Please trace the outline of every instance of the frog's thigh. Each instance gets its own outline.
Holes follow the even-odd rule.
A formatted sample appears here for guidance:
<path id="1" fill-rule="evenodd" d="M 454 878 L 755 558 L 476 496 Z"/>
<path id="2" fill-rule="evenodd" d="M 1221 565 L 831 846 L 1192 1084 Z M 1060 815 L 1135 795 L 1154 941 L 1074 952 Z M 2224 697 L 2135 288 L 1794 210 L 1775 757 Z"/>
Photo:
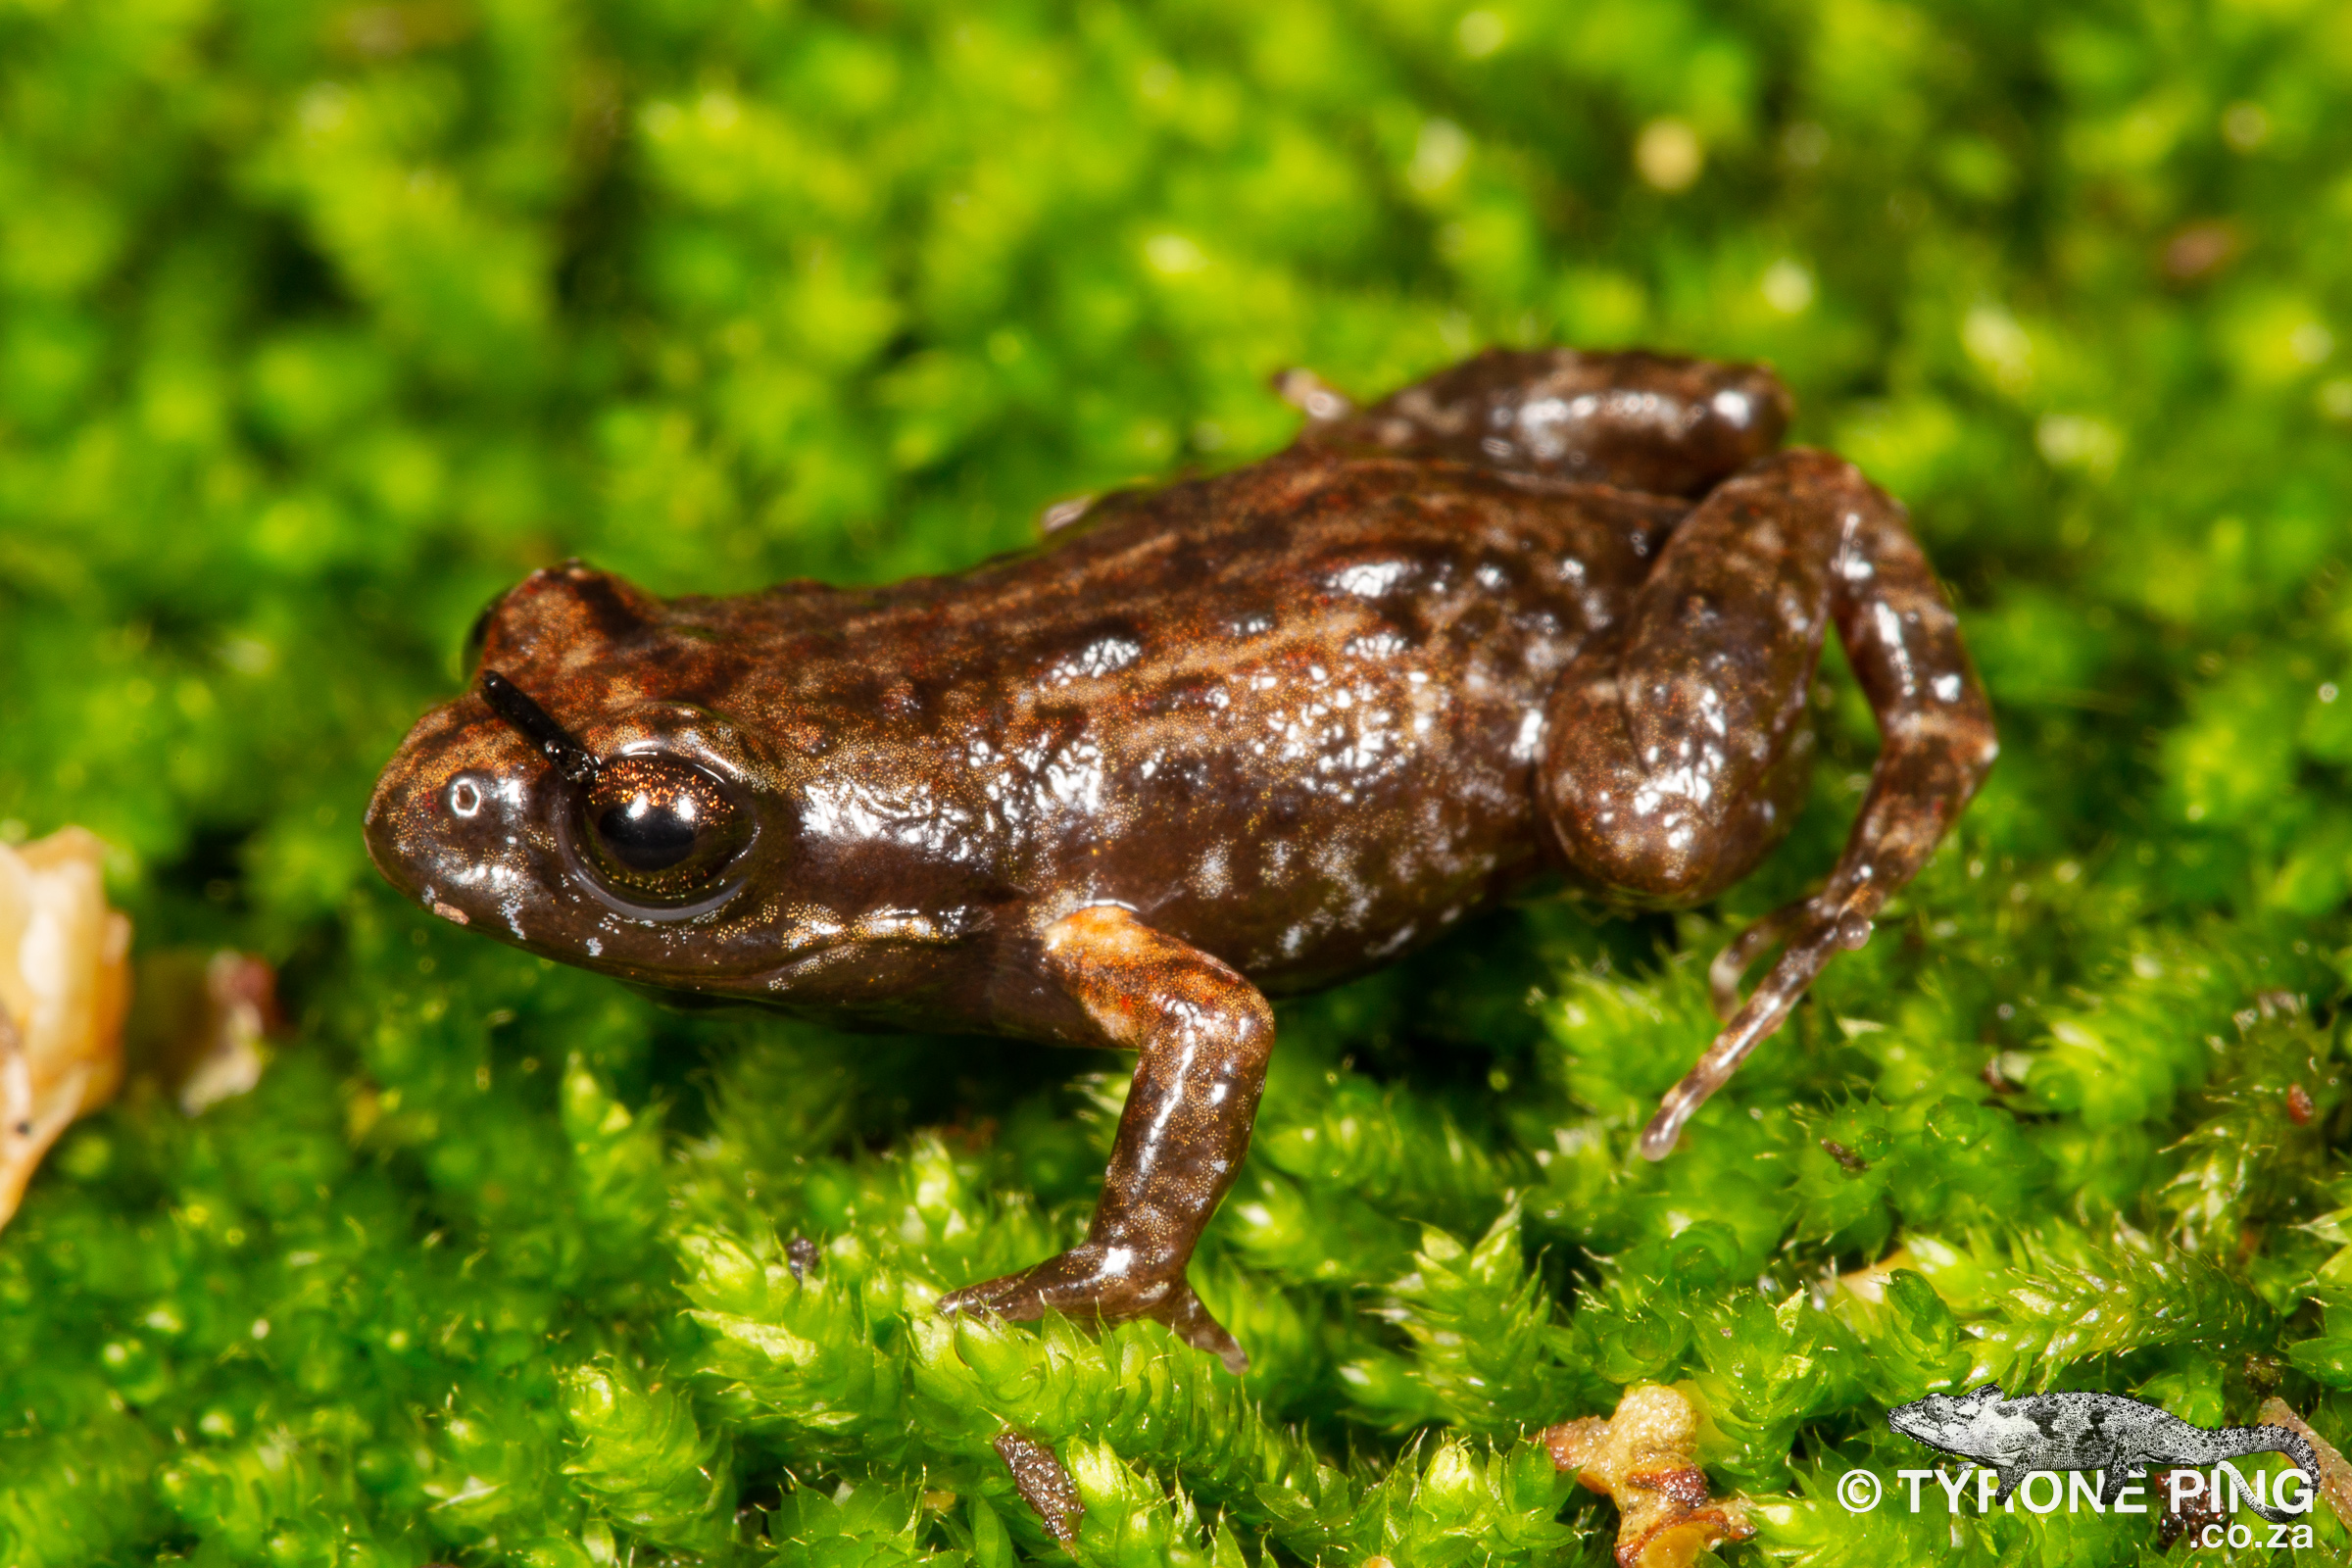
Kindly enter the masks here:
<path id="1" fill-rule="evenodd" d="M 1777 459 L 1763 471 L 1720 486 L 1671 535 L 1619 636 L 1592 649 L 1564 671 L 1549 702 L 1538 795 L 1558 850 L 1575 871 L 1611 888 L 1667 903 L 1702 902 L 1744 874 L 1781 837 L 1803 798 L 1812 737 L 1803 710 L 1830 614 L 1831 567 L 1840 534 L 1838 514 L 1792 505 Z"/>
<path id="2" fill-rule="evenodd" d="M 1274 1035 L 1271 1008 L 1253 985 L 1219 959 L 1152 929 L 1123 907 L 1099 905 L 1058 920 L 1045 935 L 1046 964 L 1108 1044 L 1138 1051 L 1140 1058 L 1123 1112 L 1089 1242 L 1129 1252 L 1140 1272 L 1179 1278 L 1200 1233 L 1236 1177 L 1248 1147 Z"/>
<path id="3" fill-rule="evenodd" d="M 1304 441 L 1386 448 L 1402 456 L 1445 458 L 1515 471 L 1544 473 L 1661 494 L 1695 496 L 1777 446 L 1791 412 L 1788 396 L 1773 373 L 1763 367 L 1673 358 L 1643 352 L 1591 353 L 1565 349 L 1515 351 L 1486 351 L 1359 412 L 1318 386 L 1297 398 L 1311 416 Z"/>

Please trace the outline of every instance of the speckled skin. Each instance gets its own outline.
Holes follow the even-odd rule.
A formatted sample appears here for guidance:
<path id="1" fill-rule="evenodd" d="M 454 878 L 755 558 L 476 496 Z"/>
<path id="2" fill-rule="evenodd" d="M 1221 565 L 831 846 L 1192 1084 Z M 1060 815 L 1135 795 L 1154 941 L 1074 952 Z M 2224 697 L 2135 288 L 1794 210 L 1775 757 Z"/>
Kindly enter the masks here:
<path id="1" fill-rule="evenodd" d="M 1718 962 L 1718 999 L 1735 1005 L 1738 971 L 1775 940 L 1785 955 L 1649 1129 L 1644 1152 L 1662 1157 L 1685 1119 L 1929 855 L 1993 758 L 1991 722 L 1951 616 L 1896 505 L 1828 454 L 1774 454 L 1788 401 L 1768 371 L 1655 356 L 1492 352 L 1361 412 L 1305 375 L 1285 378 L 1310 421 L 1294 447 L 1248 469 L 1050 513 L 1047 546 L 958 574 L 857 591 L 795 582 L 742 597 L 661 600 L 577 564 L 532 575 L 487 614 L 479 667 L 500 676 L 423 718 L 384 773 L 367 818 L 369 849 L 389 879 L 436 912 L 542 954 L 655 985 L 753 1000 L 843 1023 L 961 1028 L 1137 1050 L 1142 1057 L 1089 1241 L 1030 1271 L 955 1293 L 942 1309 L 1154 1315 L 1239 1367 L 1243 1354 L 1184 1283 L 1185 1260 L 1243 1158 L 1274 1029 L 1264 996 L 1322 986 L 1396 956 L 1547 868 L 1588 892 L 1657 906 L 1704 901 L 1745 872 L 1779 840 L 1802 795 L 1812 740 L 1803 706 L 1825 631 L 1837 623 L 1887 740 L 1849 849 L 1822 894 L 1764 922 Z M 582 790 L 624 756 L 690 762 L 758 825 L 747 847 L 681 907 L 646 908 L 584 857 Z"/>

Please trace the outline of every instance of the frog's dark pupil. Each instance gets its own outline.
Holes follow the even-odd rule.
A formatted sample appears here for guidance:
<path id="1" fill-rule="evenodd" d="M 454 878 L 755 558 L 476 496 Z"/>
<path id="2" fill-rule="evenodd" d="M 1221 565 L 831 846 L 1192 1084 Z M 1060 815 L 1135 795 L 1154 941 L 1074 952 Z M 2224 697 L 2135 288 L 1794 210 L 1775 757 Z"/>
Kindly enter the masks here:
<path id="1" fill-rule="evenodd" d="M 607 808 L 596 820 L 597 831 L 613 857 L 634 872 L 649 873 L 669 869 L 685 860 L 695 849 L 700 826 L 696 804 L 690 795 L 658 799 L 650 791 L 640 791 L 627 801 Z"/>

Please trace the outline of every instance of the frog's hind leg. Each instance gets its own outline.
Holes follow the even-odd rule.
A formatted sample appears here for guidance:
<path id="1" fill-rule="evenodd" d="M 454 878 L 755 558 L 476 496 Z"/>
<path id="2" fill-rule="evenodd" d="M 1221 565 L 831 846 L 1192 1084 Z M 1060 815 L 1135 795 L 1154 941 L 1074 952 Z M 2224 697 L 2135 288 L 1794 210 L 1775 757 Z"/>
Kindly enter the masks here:
<path id="1" fill-rule="evenodd" d="M 1309 372 L 1291 369 L 1276 378 L 1276 389 L 1309 416 L 1300 444 L 1455 461 L 1665 495 L 1698 496 L 1776 447 L 1790 417 L 1791 400 L 1769 368 L 1639 353 L 1588 353 L 1564 349 L 1514 351 L 1489 350 L 1361 410 Z"/>
<path id="2" fill-rule="evenodd" d="M 1656 1114 L 1641 1144 L 1651 1159 L 1669 1152 L 1687 1119 L 1786 1018 L 1805 988 L 1835 952 L 1863 945 L 1877 910 L 1916 873 L 1980 783 L 1996 751 L 1989 708 L 1969 663 L 1955 620 L 1897 505 L 1834 455 L 1802 450 L 1777 455 L 1715 490 L 1670 537 L 1617 637 L 1587 652 L 1563 673 L 1546 710 L 1547 743 L 1536 785 L 1544 816 L 1569 867 L 1593 882 L 1666 906 L 1702 902 L 1746 873 L 1781 837 L 1802 799 L 1807 698 L 1826 623 L 1835 622 L 1885 738 L 1869 791 L 1840 859 L 1820 894 L 1774 915 L 1729 950 L 1717 975 L 1720 1002 L 1736 999 L 1737 972 L 1777 940 L 1783 955 Z"/>

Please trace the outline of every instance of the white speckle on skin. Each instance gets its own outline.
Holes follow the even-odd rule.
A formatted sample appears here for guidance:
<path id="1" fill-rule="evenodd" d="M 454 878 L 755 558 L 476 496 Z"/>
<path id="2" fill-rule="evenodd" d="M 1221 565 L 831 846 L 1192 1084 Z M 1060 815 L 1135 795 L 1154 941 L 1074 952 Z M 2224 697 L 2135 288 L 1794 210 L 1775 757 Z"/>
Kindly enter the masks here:
<path id="1" fill-rule="evenodd" d="M 1882 602 L 1874 606 L 1875 628 L 1899 675 L 1901 695 L 1906 698 L 1915 697 L 1917 690 L 1917 680 L 1909 650 L 1903 641 L 1901 618 L 1891 606 Z"/>
<path id="2" fill-rule="evenodd" d="M 432 912 L 445 919 L 462 926 L 469 924 L 469 917 L 463 909 L 442 902 L 435 901 L 430 904 Z"/>
<path id="3" fill-rule="evenodd" d="M 1517 420 L 1522 439 L 1534 457 L 1543 462 L 1556 462 L 1566 455 L 1570 444 L 1562 428 L 1577 413 L 1573 405 L 1557 397 L 1530 399 L 1520 407 Z"/>
<path id="4" fill-rule="evenodd" d="M 1532 710 L 1524 714 L 1510 751 L 1511 760 L 1518 762 L 1532 762 L 1540 750 L 1544 730 L 1544 718 L 1541 710 Z"/>
<path id="5" fill-rule="evenodd" d="M 898 940 L 926 941 L 936 938 L 938 928 L 932 919 L 918 912 L 899 908 L 872 911 L 857 920 L 852 929 L 857 938 L 867 941 Z"/>
<path id="6" fill-rule="evenodd" d="M 1049 671 L 1049 677 L 1055 685 L 1065 685 L 1077 679 L 1098 677 L 1115 672 L 1135 662 L 1143 653 L 1142 644 L 1131 637 L 1114 635 L 1099 639 L 1054 664 Z"/>
<path id="7" fill-rule="evenodd" d="M 1340 569 L 1331 579 L 1334 586 L 1345 592 L 1365 598 L 1379 598 L 1393 590 L 1408 571 L 1408 564 L 1402 562 L 1383 562 L 1353 564 Z"/>

